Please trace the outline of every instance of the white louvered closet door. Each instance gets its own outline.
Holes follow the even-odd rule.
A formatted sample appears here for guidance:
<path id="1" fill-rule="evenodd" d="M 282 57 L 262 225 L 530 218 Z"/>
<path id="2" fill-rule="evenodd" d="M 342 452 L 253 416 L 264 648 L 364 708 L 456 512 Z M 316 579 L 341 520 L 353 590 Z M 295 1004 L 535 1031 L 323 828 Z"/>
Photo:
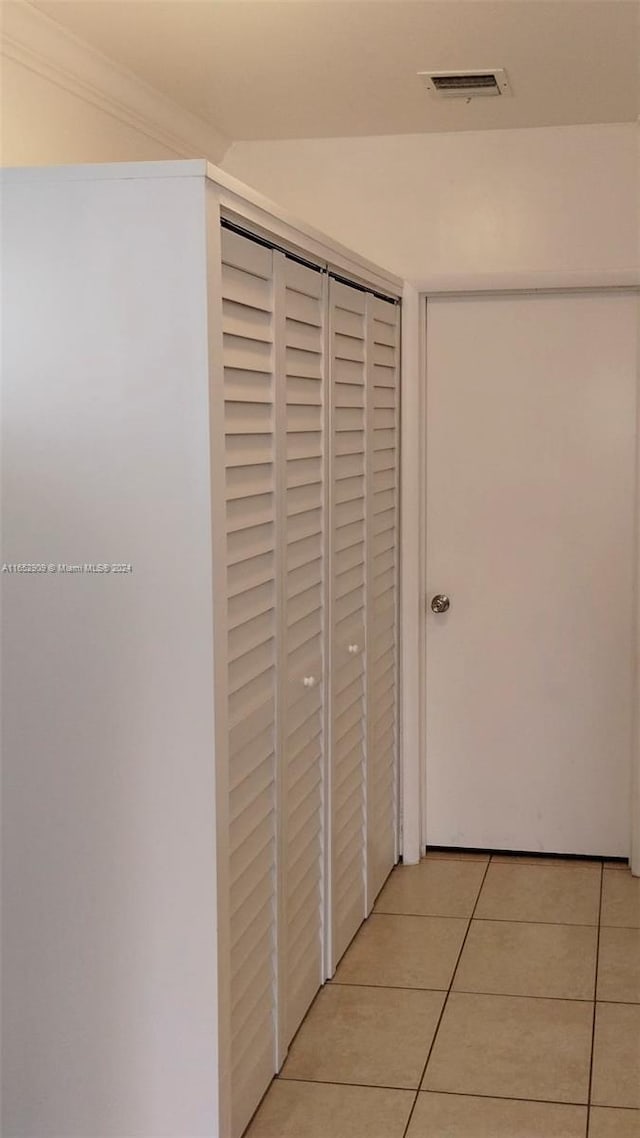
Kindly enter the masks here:
<path id="1" fill-rule="evenodd" d="M 232 1132 L 238 1138 L 269 1083 L 275 1067 L 276 938 L 276 510 L 273 252 L 232 232 L 222 230 L 223 335 L 226 463 L 229 779 L 231 1082 Z"/>
<path id="2" fill-rule="evenodd" d="M 364 918 L 366 902 L 365 627 L 366 546 L 365 477 L 366 294 L 332 279 L 330 285 L 331 449 L 331 662 L 330 679 L 331 723 L 331 969 L 335 967 Z"/>
<path id="3" fill-rule="evenodd" d="M 396 857 L 398 418 L 398 308 L 224 227 L 222 237 L 228 661 L 230 1037 L 232 1137 L 240 1137 L 326 974 L 331 973 L 363 920 Z M 325 915 L 332 933 L 325 960 Z"/>
<path id="4" fill-rule="evenodd" d="M 282 479 L 283 506 L 281 579 L 283 623 L 280 720 L 281 780 L 280 807 L 280 902 L 279 909 L 280 1001 L 280 1059 L 298 1028 L 323 979 L 324 737 L 324 508 L 325 480 L 324 465 L 326 276 L 276 252 L 277 308 L 277 368 L 279 391 L 279 446 L 284 461 L 279 466 Z"/>
<path id="5" fill-rule="evenodd" d="M 367 576 L 367 837 L 368 907 L 369 911 L 397 858 L 398 776 L 398 591 L 399 463 L 399 306 L 369 294 L 367 301 L 367 460 L 368 467 L 367 522 L 368 539 Z"/>

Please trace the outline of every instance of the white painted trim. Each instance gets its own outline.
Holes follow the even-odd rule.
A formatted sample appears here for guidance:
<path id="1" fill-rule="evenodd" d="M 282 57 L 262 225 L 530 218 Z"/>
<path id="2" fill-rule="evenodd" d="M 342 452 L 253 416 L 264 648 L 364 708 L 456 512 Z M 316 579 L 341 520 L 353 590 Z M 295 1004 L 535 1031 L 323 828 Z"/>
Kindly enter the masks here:
<path id="1" fill-rule="evenodd" d="M 70 182 L 200 177 L 205 179 L 209 163 L 204 159 L 177 159 L 145 162 L 107 163 L 86 163 L 75 165 L 24 167 L 8 167 L 0 168 L 0 180 L 7 185 Z"/>
<path id="2" fill-rule="evenodd" d="M 286 1036 L 288 999 L 287 920 L 287 883 L 285 871 L 288 827 L 286 718 L 289 693 L 287 681 L 288 613 L 285 587 L 287 559 L 287 398 L 286 367 L 287 342 L 286 323 L 286 261 L 284 255 L 274 250 L 272 257 L 272 342 L 271 346 L 272 392 L 272 453 L 275 509 L 273 514 L 274 544 L 275 642 L 275 676 L 281 678 L 281 682 L 275 682 L 275 732 L 276 748 L 274 773 L 275 783 L 276 910 L 273 953 L 275 984 L 275 1007 L 274 1074 L 280 1070 L 286 1057 L 290 1040 Z"/>
<path id="3" fill-rule="evenodd" d="M 187 111 L 24 0 L 13 0 L 3 6 L 3 52 L 7 57 L 172 151 L 182 157 L 205 155 L 213 161 L 221 161 L 231 142 L 210 123 Z"/>
<path id="4" fill-rule="evenodd" d="M 322 674 L 323 724 L 323 830 L 324 834 L 322 919 L 323 923 L 322 962 L 322 981 L 331 980 L 333 972 L 333 860 L 332 856 L 333 814 L 332 810 L 333 792 L 332 735 L 333 724 L 330 712 L 332 654 L 332 619 L 334 600 L 333 595 L 332 566 L 334 537 L 331 523 L 334 491 L 330 475 L 332 470 L 333 372 L 331 361 L 331 331 L 330 284 L 328 275 L 323 273 L 322 292 L 323 325 L 322 330 L 323 415 L 322 420 L 322 508 L 323 558 L 322 562 L 323 582 L 323 670 Z"/>
<path id="5" fill-rule="evenodd" d="M 516 272 L 477 274 L 436 274 L 410 282 L 419 293 L 433 298 L 438 295 L 447 294 L 487 292 L 491 293 L 547 290 L 602 289 L 640 287 L 640 269 L 634 266 L 617 270 L 587 271 L 555 271 L 520 273 Z"/>
<path id="6" fill-rule="evenodd" d="M 371 661 L 373 637 L 372 617 L 374 505 L 373 432 L 374 372 L 373 363 L 374 331 L 372 297 L 368 294 L 365 299 L 365 310 L 363 319 L 364 331 L 364 527 L 365 542 L 364 559 L 364 663 L 363 671 L 364 705 L 364 795 L 365 807 L 364 852 L 365 918 L 371 914 L 376 897 L 372 885 L 372 870 L 370 821 L 372 816 L 372 791 L 371 766 L 373 750 L 372 711 L 372 670 Z"/>
<path id="7" fill-rule="evenodd" d="M 402 479 L 401 474 L 402 452 L 402 439 L 401 418 L 403 377 L 402 370 L 402 307 L 397 314 L 396 331 L 396 379 L 394 424 L 397 449 L 396 471 L 395 520 L 395 534 L 396 554 L 394 570 L 395 600 L 395 614 L 397 631 L 395 649 L 396 705 L 395 747 L 395 778 L 394 782 L 395 806 L 394 864 L 397 865 L 402 855 L 403 827 L 403 783 L 401 767 L 401 725 L 402 707 L 401 664 L 402 642 L 401 581 L 401 533 Z"/>
<path id="8" fill-rule="evenodd" d="M 425 751 L 423 729 L 424 686 L 424 571 L 423 538 L 425 511 L 423 465 L 424 460 L 423 411 L 425 370 L 423 355 L 425 299 L 410 285 L 406 285 L 403 296 L 401 350 L 401 580 L 401 700 L 400 745 L 402 854 L 405 865 L 419 862 L 423 844 L 423 772 Z"/>
<path id="9" fill-rule="evenodd" d="M 636 485 L 635 555 L 635 646 L 633 676 L 634 727 L 632 745 L 632 771 L 630 808 L 631 812 L 631 841 L 630 862 L 632 873 L 640 878 L 640 300 L 638 306 L 638 373 L 637 396 Z"/>
<path id="10" fill-rule="evenodd" d="M 225 428 L 222 310 L 222 263 L 219 207 L 213 188 L 203 181 L 206 291 L 207 295 L 211 484 L 212 588 L 214 680 L 214 724 L 216 804 L 216 895 L 218 938 L 218 1126 L 216 1138 L 231 1138 L 231 957 L 229 901 L 230 895 L 229 821 L 229 758 L 227 712 L 227 598 Z M 211 1078 L 216 1079 L 216 1072 L 212 1071 Z"/>

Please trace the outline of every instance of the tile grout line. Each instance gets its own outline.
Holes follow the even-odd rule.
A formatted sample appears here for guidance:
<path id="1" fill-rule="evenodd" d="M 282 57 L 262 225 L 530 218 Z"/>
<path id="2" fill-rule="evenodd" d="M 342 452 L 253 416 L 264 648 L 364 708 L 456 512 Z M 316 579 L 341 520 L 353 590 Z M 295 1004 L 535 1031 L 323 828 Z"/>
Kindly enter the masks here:
<path id="1" fill-rule="evenodd" d="M 491 918 L 473 917 L 477 922 L 484 923 L 531 924 L 550 926 L 562 925 L 569 928 L 598 928 L 600 923 L 596 921 L 592 923 L 578 922 L 572 922 L 565 920 L 559 921 L 525 920 L 521 919 L 490 917 Z M 405 916 L 428 919 L 463 920 L 467 918 L 440 913 L 411 913 L 380 910 L 376 909 L 370 916 L 389 916 L 400 917 Z M 602 921 L 601 928 L 636 930 L 640 928 L 640 924 L 634 925 L 608 925 Z"/>
<path id="2" fill-rule="evenodd" d="M 368 988 L 373 990 L 402 991 L 430 991 L 444 996 L 441 1011 L 438 1016 L 433 1036 L 417 1087 L 382 1086 L 378 1084 L 368 1084 L 337 1081 L 330 1079 L 314 1079 L 277 1075 L 276 1080 L 297 1082 L 315 1085 L 365 1087 L 402 1092 L 413 1097 L 409 1114 L 402 1133 L 402 1138 L 407 1138 L 419 1099 L 425 1077 L 437 1040 L 441 1026 L 473 923 L 504 923 L 537 925 L 573 928 L 590 928 L 596 930 L 596 955 L 592 998 L 580 999 L 563 996 L 532 996 L 525 993 L 477 992 L 461 993 L 490 997 L 503 996 L 510 998 L 592 1003 L 593 1011 L 587 1101 L 580 1103 L 558 1103 L 558 1105 L 572 1105 L 586 1109 L 587 1136 L 590 1123 L 596 1029 L 596 1015 L 598 1002 L 617 1004 L 627 1004 L 629 1000 L 610 1000 L 598 1001 L 599 955 L 602 928 L 637 930 L 637 925 L 603 925 L 605 871 L 612 869 L 603 862 L 599 862 L 600 871 L 598 915 L 593 924 L 575 924 L 564 921 L 513 921 L 508 918 L 478 918 L 476 914 L 491 864 L 503 864 L 506 859 L 490 857 L 483 865 L 483 870 L 471 916 L 445 916 L 441 913 L 417 913 L 373 911 L 370 916 L 412 917 L 421 920 L 444 920 L 460 925 L 464 919 L 468 922 L 457 956 L 448 988 L 422 987 L 342 981 L 335 978 L 320 990 L 317 995 L 330 986 Z M 550 1103 L 557 1100 L 525 1098 L 498 1094 L 490 1095 L 471 1095 L 467 1092 L 441 1091 L 445 1095 L 455 1094 L 464 1097 L 494 1098 L 517 1102 L 524 1101 Z M 478 859 L 434 858 L 432 862 L 450 862 L 479 864 Z M 637 1114 L 638 1108 L 617 1108 Z M 355 940 L 362 931 L 365 921 L 353 938 Z"/>
<path id="3" fill-rule="evenodd" d="M 425 1062 L 418 1083 L 413 1104 L 411 1108 L 403 1134 L 403 1138 L 407 1138 L 408 1133 L 418 1100 L 427 1069 L 436 1041 L 457 971 L 467 940 L 491 862 L 490 857 L 485 867 L 472 911 L 469 918 L 467 929 L 460 948 L 452 974 L 450 982 L 435 1029 Z"/>
<path id="4" fill-rule="evenodd" d="M 553 996 L 499 991 L 483 991 L 471 989 L 456 989 L 455 994 L 478 996 L 491 998 L 500 997 L 511 999 L 519 999 L 542 1000 L 557 1002 L 593 1003 L 593 999 L 588 997 Z M 340 981 L 332 980 L 331 987 L 347 987 L 370 988 L 378 990 L 397 991 L 433 992 L 437 994 L 449 993 L 449 988 L 440 988 L 429 986 L 366 983 L 354 981 Z M 614 1000 L 609 999 L 598 1002 L 617 1004 L 634 1004 L 640 1001 Z"/>
<path id="5" fill-rule="evenodd" d="M 601 923 L 603 899 L 604 871 L 604 864 L 601 869 L 597 932 L 596 945 L 596 960 L 594 986 L 593 1017 L 589 1073 L 588 1088 L 587 1117 L 587 1138 L 588 1138 L 590 1129 L 593 1070 L 596 1026 L 597 1000 Z"/>
<path id="6" fill-rule="evenodd" d="M 571 928 L 597 928 L 597 922 L 592 923 L 560 921 L 530 921 L 521 919 L 503 918 L 494 917 L 488 918 L 474 917 L 477 922 L 523 924 L 535 924 L 548 926 L 559 925 L 564 925 Z M 428 919 L 439 919 L 457 920 L 465 919 L 440 913 L 421 914 L 389 911 L 376 909 L 371 915 L 384 916 L 401 916 L 420 917 Z M 618 928 L 622 927 L 633 928 L 638 926 L 604 926 Z"/>
<path id="7" fill-rule="evenodd" d="M 437 1090 L 439 1091 L 424 1091 L 419 1093 L 444 1095 L 452 1097 L 475 1098 L 513 1102 L 529 1102 L 543 1105 L 572 1106 L 586 1109 L 588 1105 L 584 1102 L 524 1097 L 519 1098 L 512 1095 L 490 1094 L 476 1092 Z M 380 1084 L 358 1083 L 344 1081 L 338 1082 L 334 1080 L 304 1078 L 300 1076 L 289 1076 L 278 1079 L 279 1083 L 301 1083 L 311 1086 L 351 1087 L 359 1089 L 397 1091 L 410 1094 L 415 1094 L 414 1088 L 395 1085 Z M 638 1113 L 640 1108 L 626 1107 L 615 1107 L 610 1104 L 603 1104 L 609 1109 L 625 1110 L 634 1113 Z M 402 1138 L 407 1138 L 405 1133 Z"/>

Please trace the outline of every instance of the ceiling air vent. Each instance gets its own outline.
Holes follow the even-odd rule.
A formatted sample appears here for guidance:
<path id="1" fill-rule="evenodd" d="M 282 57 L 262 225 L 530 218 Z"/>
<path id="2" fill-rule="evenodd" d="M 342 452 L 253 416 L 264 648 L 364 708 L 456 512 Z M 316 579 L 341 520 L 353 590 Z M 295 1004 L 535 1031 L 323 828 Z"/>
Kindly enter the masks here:
<path id="1" fill-rule="evenodd" d="M 464 97 L 464 98 L 511 95 L 511 91 L 508 79 L 504 69 L 489 69 L 481 71 L 436 71 L 418 73 L 428 90 L 434 95 L 441 98 Z"/>

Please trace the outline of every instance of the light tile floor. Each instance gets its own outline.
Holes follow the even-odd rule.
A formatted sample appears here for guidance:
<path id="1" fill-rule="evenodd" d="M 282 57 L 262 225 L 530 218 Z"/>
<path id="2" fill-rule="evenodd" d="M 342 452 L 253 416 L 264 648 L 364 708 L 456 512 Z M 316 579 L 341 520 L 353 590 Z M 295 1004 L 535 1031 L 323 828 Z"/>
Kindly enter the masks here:
<path id="1" fill-rule="evenodd" d="M 345 955 L 332 982 L 320 991 L 294 1041 L 285 1065 L 265 1097 L 245 1138 L 640 1138 L 640 880 L 616 863 L 432 852 L 419 865 L 394 869 L 373 910 Z"/>

